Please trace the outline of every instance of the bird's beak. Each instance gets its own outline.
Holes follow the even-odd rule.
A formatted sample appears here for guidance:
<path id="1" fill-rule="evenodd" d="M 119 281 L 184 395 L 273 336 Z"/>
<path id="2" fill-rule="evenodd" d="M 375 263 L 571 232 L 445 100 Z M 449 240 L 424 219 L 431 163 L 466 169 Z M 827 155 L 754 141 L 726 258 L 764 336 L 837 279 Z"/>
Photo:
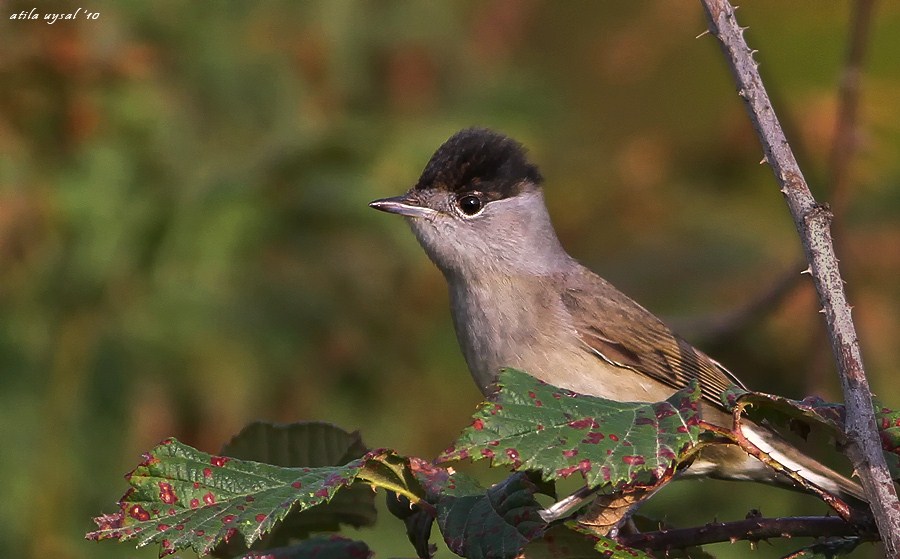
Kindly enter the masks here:
<path id="1" fill-rule="evenodd" d="M 382 211 L 402 215 L 408 217 L 433 218 L 438 212 L 434 209 L 423 206 L 419 200 L 408 193 L 404 195 L 376 200 L 369 203 L 369 207 Z"/>

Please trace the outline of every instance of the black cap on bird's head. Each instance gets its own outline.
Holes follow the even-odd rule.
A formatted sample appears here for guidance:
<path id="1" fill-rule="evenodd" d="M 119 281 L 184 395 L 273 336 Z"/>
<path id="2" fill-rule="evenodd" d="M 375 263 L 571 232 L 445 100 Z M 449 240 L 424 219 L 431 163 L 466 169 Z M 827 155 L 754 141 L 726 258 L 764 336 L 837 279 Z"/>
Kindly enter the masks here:
<path id="1" fill-rule="evenodd" d="M 418 190 L 435 189 L 455 192 L 480 191 L 491 199 L 502 199 L 516 195 L 529 184 L 540 185 L 542 178 L 537 167 L 528 161 L 525 148 L 513 139 L 491 130 L 482 128 L 469 128 L 457 132 L 438 148 L 428 163 L 414 188 Z"/>
<path id="2" fill-rule="evenodd" d="M 456 133 L 437 149 L 427 164 L 415 186 L 402 196 L 374 201 L 369 205 L 373 208 L 410 217 L 430 217 L 434 215 L 435 208 L 429 208 L 425 198 L 434 193 L 447 193 L 466 204 L 467 195 L 477 195 L 479 207 L 492 201 L 510 198 L 530 189 L 537 189 L 542 182 L 542 178 L 536 166 L 527 160 L 525 148 L 513 139 L 494 131 L 483 128 L 467 128 Z"/>

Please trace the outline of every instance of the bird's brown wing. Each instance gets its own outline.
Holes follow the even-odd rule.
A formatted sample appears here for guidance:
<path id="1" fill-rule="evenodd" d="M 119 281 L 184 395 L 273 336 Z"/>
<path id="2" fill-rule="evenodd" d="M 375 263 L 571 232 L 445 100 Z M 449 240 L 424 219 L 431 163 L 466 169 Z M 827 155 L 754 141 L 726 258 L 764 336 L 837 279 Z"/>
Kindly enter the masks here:
<path id="1" fill-rule="evenodd" d="M 683 388 L 693 379 L 699 379 L 704 399 L 721 409 L 720 395 L 731 385 L 744 386 L 742 382 L 720 364 L 697 349 L 674 333 L 658 318 L 598 276 L 586 270 L 577 281 L 572 281 L 562 295 L 562 300 L 586 349 L 610 364 L 640 373 L 676 390 Z"/>
<path id="2" fill-rule="evenodd" d="M 584 269 L 577 278 L 573 278 L 561 297 L 587 350 L 610 364 L 645 375 L 673 389 L 683 388 L 691 379 L 699 379 L 704 400 L 719 410 L 723 409 L 719 396 L 730 385 L 744 387 L 740 380 L 721 365 L 692 346 L 675 334 L 657 317 L 617 290 L 603 279 Z M 865 501 L 865 496 L 858 485 L 806 455 L 765 426 L 746 421 L 743 427 L 745 435 L 749 433 L 765 444 L 772 456 L 815 484 L 842 497 Z M 743 452 L 726 446 L 706 448 L 705 460 L 715 463 L 707 475 L 727 479 L 736 478 L 772 482 L 795 488 L 790 478 L 775 474 L 771 469 L 743 455 L 744 463 L 734 457 L 723 456 L 721 452 L 735 452 L 739 457 Z M 746 461 L 752 462 L 754 466 L 747 466 Z"/>

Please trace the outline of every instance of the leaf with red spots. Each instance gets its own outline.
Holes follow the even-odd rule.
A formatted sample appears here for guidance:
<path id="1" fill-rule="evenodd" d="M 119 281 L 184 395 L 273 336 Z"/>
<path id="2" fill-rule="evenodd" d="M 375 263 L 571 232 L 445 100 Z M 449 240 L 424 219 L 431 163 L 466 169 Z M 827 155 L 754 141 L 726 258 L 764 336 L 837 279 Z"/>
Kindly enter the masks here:
<path id="1" fill-rule="evenodd" d="M 332 424 L 324 422 L 301 422 L 284 425 L 255 422 L 246 427 L 221 449 L 221 455 L 286 467 L 321 467 L 342 465 L 365 455 L 367 450 L 358 432 L 350 433 Z M 253 545 L 253 549 L 267 549 L 288 545 L 293 540 L 308 537 L 311 532 L 336 531 L 343 525 L 359 527 L 372 525 L 376 519 L 375 494 L 366 484 L 354 484 L 337 493 L 330 502 L 320 504 L 311 510 L 293 511 Z M 211 554 L 220 557 L 234 557 L 244 550 L 243 541 L 218 546 Z"/>
<path id="2" fill-rule="evenodd" d="M 127 478 L 131 486 L 119 503 L 119 512 L 94 519 L 99 529 L 88 534 L 87 539 L 136 540 L 138 547 L 153 543 L 161 544 L 161 557 L 189 547 L 204 555 L 222 542 L 239 536 L 250 546 L 294 510 L 304 510 L 330 501 L 338 491 L 367 476 L 379 479 L 385 461 L 393 467 L 403 460 L 389 451 L 373 451 L 342 466 L 289 468 L 230 458 L 226 460 L 196 450 L 170 438 L 154 448 Z M 421 489 L 401 488 L 414 498 L 418 497 L 412 491 Z"/>
<path id="3" fill-rule="evenodd" d="M 508 369 L 501 372 L 498 392 L 476 412 L 474 424 L 480 428 L 466 428 L 453 447 L 442 454 L 440 460 L 491 458 L 492 464 L 510 464 L 516 469 L 540 470 L 546 479 L 565 477 L 577 472 L 583 475 L 589 486 L 629 484 L 651 485 L 688 458 L 696 444 L 701 430 L 698 425 L 700 389 L 696 383 L 660 403 L 624 403 L 578 394 L 543 383 L 522 372 Z"/>
<path id="4" fill-rule="evenodd" d="M 723 394 L 723 400 L 729 408 L 739 405 L 744 407 L 744 414 L 756 421 L 766 420 L 769 424 L 787 426 L 793 431 L 798 432 L 805 438 L 813 430 L 821 430 L 840 445 L 844 444 L 844 432 L 845 408 L 843 404 L 827 402 L 818 397 L 809 397 L 798 401 L 775 395 L 758 392 L 750 392 L 735 387 Z M 875 402 L 875 419 L 885 457 L 893 479 L 900 482 L 900 412 L 882 406 Z"/>
<path id="5" fill-rule="evenodd" d="M 541 535 L 546 525 L 538 513 L 543 508 L 533 497 L 538 488 L 525 474 L 517 473 L 485 491 L 474 483 L 455 474 L 457 478 L 453 484 L 447 484 L 437 501 L 437 520 L 446 543 L 454 553 L 471 559 L 516 557 L 523 546 L 533 539 Z"/>

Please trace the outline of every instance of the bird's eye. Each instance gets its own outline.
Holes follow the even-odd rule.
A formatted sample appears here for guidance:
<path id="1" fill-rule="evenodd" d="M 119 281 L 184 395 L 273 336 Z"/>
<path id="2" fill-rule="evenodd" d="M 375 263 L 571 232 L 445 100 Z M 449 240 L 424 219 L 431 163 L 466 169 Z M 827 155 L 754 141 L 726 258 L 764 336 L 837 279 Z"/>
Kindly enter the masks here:
<path id="1" fill-rule="evenodd" d="M 457 201 L 457 205 L 464 214 L 472 216 L 481 211 L 483 204 L 481 200 L 478 196 L 471 194 L 460 197 Z"/>

